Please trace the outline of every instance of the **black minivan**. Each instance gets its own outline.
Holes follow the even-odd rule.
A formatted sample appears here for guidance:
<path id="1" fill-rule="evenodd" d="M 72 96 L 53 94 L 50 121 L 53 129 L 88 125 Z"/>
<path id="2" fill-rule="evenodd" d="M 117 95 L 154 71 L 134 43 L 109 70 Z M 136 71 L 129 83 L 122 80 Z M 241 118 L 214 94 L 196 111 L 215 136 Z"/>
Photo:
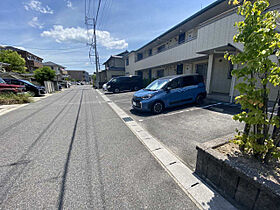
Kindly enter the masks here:
<path id="1" fill-rule="evenodd" d="M 136 91 L 142 88 L 142 80 L 140 76 L 118 76 L 120 77 L 115 77 L 110 80 L 110 81 L 103 85 L 103 90 L 106 91 L 117 93 L 121 91 L 130 90 L 134 90 Z"/>

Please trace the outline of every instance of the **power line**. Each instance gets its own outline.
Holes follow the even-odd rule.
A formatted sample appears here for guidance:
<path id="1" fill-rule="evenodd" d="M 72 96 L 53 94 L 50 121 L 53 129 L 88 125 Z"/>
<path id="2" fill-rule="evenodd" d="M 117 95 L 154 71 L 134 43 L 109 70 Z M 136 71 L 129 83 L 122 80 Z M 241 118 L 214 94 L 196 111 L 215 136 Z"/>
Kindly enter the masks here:
<path id="1" fill-rule="evenodd" d="M 100 14 L 100 20 L 98 25 L 101 31 L 101 27 L 103 20 L 106 6 L 108 1 L 106 0 L 104 0 L 103 7 L 103 8 Z"/>
<path id="2" fill-rule="evenodd" d="M 97 24 L 98 17 L 101 3 L 101 0 L 98 1 L 98 6 L 96 15 L 95 22 Z"/>
<path id="3" fill-rule="evenodd" d="M 99 28 L 102 29 L 100 28 L 105 28 L 109 14 L 111 13 L 111 9 L 113 4 L 113 0 L 108 0 L 106 3 L 108 2 L 107 7 L 107 11 L 102 18 L 102 23 L 100 20 L 100 23 Z M 106 4 L 104 4 L 104 7 L 103 10 L 106 6 Z"/>
<path id="4" fill-rule="evenodd" d="M 97 48 L 96 28 L 100 8 L 101 4 L 101 0 L 98 0 L 98 4 L 96 12 L 96 15 L 93 8 L 93 16 L 90 16 L 90 5 L 92 1 L 90 0 L 89 1 L 85 0 L 85 24 L 87 28 L 87 32 L 88 40 L 91 42 L 87 44 L 90 46 L 89 51 L 89 55 L 90 63 L 93 56 L 95 59 L 95 65 L 96 75 L 97 87 L 99 87 L 99 73 L 98 69 L 100 68 L 98 55 Z M 93 32 L 93 34 L 89 34 L 92 32 Z"/>

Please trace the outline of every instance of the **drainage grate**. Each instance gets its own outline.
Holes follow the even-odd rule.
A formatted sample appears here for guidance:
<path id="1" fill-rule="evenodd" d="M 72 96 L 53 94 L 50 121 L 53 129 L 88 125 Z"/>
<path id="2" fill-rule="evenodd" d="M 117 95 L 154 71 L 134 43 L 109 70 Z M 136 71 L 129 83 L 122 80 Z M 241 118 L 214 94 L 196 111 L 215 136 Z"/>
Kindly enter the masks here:
<path id="1" fill-rule="evenodd" d="M 121 118 L 126 122 L 132 121 L 134 120 L 130 117 L 124 117 L 126 118 Z"/>
<path id="2" fill-rule="evenodd" d="M 169 163 L 169 165 L 172 165 L 176 163 L 176 161 Z"/>

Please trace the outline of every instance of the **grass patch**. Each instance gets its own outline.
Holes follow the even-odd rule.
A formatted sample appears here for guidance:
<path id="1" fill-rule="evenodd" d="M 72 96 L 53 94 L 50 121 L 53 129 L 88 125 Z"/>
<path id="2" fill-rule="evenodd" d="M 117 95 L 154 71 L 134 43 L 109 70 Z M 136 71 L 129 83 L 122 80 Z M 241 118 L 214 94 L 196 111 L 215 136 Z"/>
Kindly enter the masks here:
<path id="1" fill-rule="evenodd" d="M 17 104 L 29 103 L 32 102 L 32 99 L 31 99 L 29 94 L 18 94 L 18 95 L 11 93 L 3 93 L 1 94 L 0 95 L 0 105 L 4 105 Z"/>

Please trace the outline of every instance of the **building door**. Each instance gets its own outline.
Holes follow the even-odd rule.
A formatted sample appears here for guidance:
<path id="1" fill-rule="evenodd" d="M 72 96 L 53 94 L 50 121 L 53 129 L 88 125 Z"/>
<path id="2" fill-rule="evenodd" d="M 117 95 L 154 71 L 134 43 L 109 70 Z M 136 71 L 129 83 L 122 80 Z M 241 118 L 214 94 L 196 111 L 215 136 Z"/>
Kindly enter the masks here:
<path id="1" fill-rule="evenodd" d="M 178 64 L 177 67 L 177 75 L 183 74 L 183 64 Z"/>
<path id="2" fill-rule="evenodd" d="M 210 91 L 216 93 L 220 93 L 229 94 L 231 85 L 231 76 L 230 74 L 233 66 L 226 60 L 222 57 L 216 57 L 214 60 L 213 68 L 212 73 L 211 82 Z"/>
<path id="3" fill-rule="evenodd" d="M 206 84 L 207 77 L 208 63 L 203 63 L 199 64 L 196 64 L 196 73 L 203 76 L 204 82 Z"/>

